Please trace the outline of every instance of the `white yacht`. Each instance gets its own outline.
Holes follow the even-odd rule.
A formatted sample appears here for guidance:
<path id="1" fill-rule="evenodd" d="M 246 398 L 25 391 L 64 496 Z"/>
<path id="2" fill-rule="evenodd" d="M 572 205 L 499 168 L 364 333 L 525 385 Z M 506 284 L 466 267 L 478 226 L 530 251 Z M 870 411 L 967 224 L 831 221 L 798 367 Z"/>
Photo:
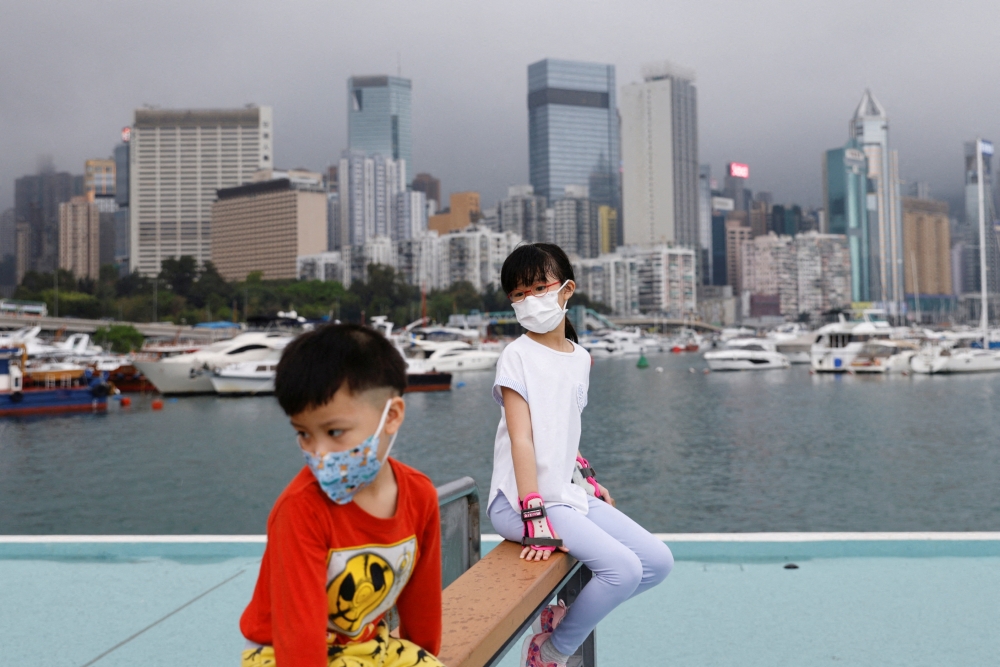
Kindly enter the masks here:
<path id="1" fill-rule="evenodd" d="M 937 374 L 1000 371 L 1000 350 L 965 347 L 948 347 L 944 344 L 930 344 L 913 356 L 910 362 L 913 371 L 922 374 Z"/>
<path id="2" fill-rule="evenodd" d="M 777 351 L 774 342 L 757 338 L 736 338 L 728 341 L 723 349 L 706 352 L 704 358 L 712 371 L 733 371 L 782 369 L 791 366 L 788 358 Z"/>
<path id="3" fill-rule="evenodd" d="M 294 338 L 286 334 L 274 332 L 247 332 L 227 340 L 215 343 L 197 351 L 152 361 L 136 361 L 135 365 L 162 394 L 181 394 L 212 393 L 214 389 L 212 382 L 212 371 L 238 362 L 272 359 Z"/>
<path id="4" fill-rule="evenodd" d="M 500 355 L 499 351 L 474 347 L 468 343 L 460 341 L 434 342 L 427 340 L 414 340 L 412 346 L 406 349 L 405 356 L 409 359 L 414 359 L 420 362 L 422 366 L 429 371 L 450 373 L 462 371 L 470 371 L 491 370 L 495 368 Z"/>
<path id="5" fill-rule="evenodd" d="M 811 347 L 815 336 L 806 327 L 799 323 L 789 323 L 778 327 L 767 335 L 767 339 L 775 343 L 777 351 L 787 356 L 792 364 L 809 364 L 811 360 Z"/>
<path id="6" fill-rule="evenodd" d="M 597 332 L 593 335 L 584 339 L 580 344 L 595 358 L 609 357 L 636 356 L 662 349 L 663 341 L 643 334 L 638 330 L 606 330 Z"/>
<path id="7" fill-rule="evenodd" d="M 223 395 L 235 395 L 248 394 L 253 395 L 273 393 L 278 359 L 271 358 L 258 361 L 247 361 L 228 365 L 222 368 L 214 369 L 210 378 L 211 383 L 216 392 Z"/>
<path id="8" fill-rule="evenodd" d="M 851 363 L 869 341 L 888 340 L 893 336 L 893 329 L 884 318 L 884 311 L 876 310 L 865 310 L 861 321 L 848 321 L 842 316 L 839 322 L 826 325 L 815 332 L 815 340 L 810 349 L 812 369 L 817 372 L 832 372 L 836 373 L 847 372 Z"/>
<path id="9" fill-rule="evenodd" d="M 861 350 L 848 365 L 848 372 L 855 374 L 870 374 L 903 373 L 911 371 L 911 360 L 918 352 L 917 344 L 910 341 L 888 340 L 875 340 L 864 345 Z"/>

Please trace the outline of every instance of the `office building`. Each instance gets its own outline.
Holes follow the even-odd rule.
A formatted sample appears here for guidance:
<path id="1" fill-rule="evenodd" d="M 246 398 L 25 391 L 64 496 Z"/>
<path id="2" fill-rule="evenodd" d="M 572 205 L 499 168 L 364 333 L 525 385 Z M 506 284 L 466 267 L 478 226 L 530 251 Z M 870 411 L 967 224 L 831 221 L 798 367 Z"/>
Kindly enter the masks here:
<path id="1" fill-rule="evenodd" d="M 387 160 L 403 162 L 403 175 L 412 163 L 411 114 L 411 81 L 405 78 L 380 75 L 376 76 L 355 76 L 348 79 L 348 146 L 350 151 L 357 151 L 371 156 L 380 155 Z"/>
<path id="2" fill-rule="evenodd" d="M 56 172 L 51 165 L 46 165 L 35 175 L 24 176 L 15 180 L 15 215 L 18 223 L 23 222 L 24 244 L 24 252 L 18 254 L 17 272 L 22 277 L 26 271 L 51 272 L 57 267 L 59 260 L 59 242 L 60 205 L 69 201 L 74 194 L 82 195 L 82 191 L 75 194 L 76 179 L 68 172 Z M 82 177 L 79 183 L 82 187 Z"/>
<path id="3" fill-rule="evenodd" d="M 553 233 L 552 242 L 559 246 L 568 254 L 586 258 L 598 256 L 599 242 L 599 231 L 598 205 L 590 199 L 587 186 L 567 186 L 563 197 L 553 203 Z"/>
<path id="4" fill-rule="evenodd" d="M 327 250 L 327 200 L 321 174 L 301 171 L 279 171 L 267 169 L 256 174 L 252 181 L 236 187 L 220 189 L 211 210 L 212 237 L 210 258 L 221 276 L 230 281 L 244 281 L 249 273 L 260 271 L 263 279 L 295 279 L 298 275 L 297 257 L 320 254 Z"/>
<path id="5" fill-rule="evenodd" d="M 903 266 L 902 225 L 897 152 L 889 149 L 889 132 L 887 116 L 884 108 L 867 89 L 849 125 L 850 137 L 867 158 L 868 178 L 871 184 L 868 191 L 873 195 L 874 205 L 869 216 L 871 236 L 869 244 L 875 267 L 871 272 L 873 300 L 884 303 L 891 314 L 898 313 L 898 308 L 903 299 Z"/>
<path id="6" fill-rule="evenodd" d="M 712 247 L 711 259 L 711 285 L 716 286 L 728 285 L 727 253 L 726 216 L 735 209 L 733 199 L 713 196 L 711 202 Z"/>
<path id="7" fill-rule="evenodd" d="M 700 281 L 702 285 L 711 285 L 713 272 L 713 245 L 712 222 L 712 201 L 711 166 L 703 164 L 699 168 L 698 195 L 698 244 L 700 251 L 699 259 Z"/>
<path id="8" fill-rule="evenodd" d="M 381 154 L 370 155 L 358 150 L 345 150 L 342 156 L 338 170 L 338 190 L 340 209 L 339 219 L 340 237 L 339 248 L 364 245 L 367 240 L 374 237 L 391 236 L 396 226 L 397 196 L 406 191 L 406 165 L 404 161 L 387 158 Z"/>
<path id="9" fill-rule="evenodd" d="M 115 230 L 115 240 L 114 263 L 118 265 L 120 275 L 126 275 L 131 272 L 130 259 L 131 244 L 130 229 L 130 186 L 129 143 L 131 136 L 131 128 L 126 127 L 122 131 L 122 142 L 114 148 L 115 172 L 115 201 L 118 209 L 114 212 Z"/>
<path id="10" fill-rule="evenodd" d="M 463 230 L 478 222 L 481 216 L 480 195 L 476 192 L 459 192 L 450 194 L 450 208 L 429 218 L 428 229 L 436 231 L 440 236 L 451 232 Z"/>
<path id="11" fill-rule="evenodd" d="M 98 279 L 100 267 L 100 211 L 92 196 L 75 196 L 68 202 L 60 204 L 59 211 L 59 268 L 70 272 L 77 278 Z"/>
<path id="12" fill-rule="evenodd" d="M 874 205 L 875 197 L 868 197 L 868 158 L 857 141 L 852 139 L 842 148 L 825 151 L 823 162 L 824 208 L 826 215 L 826 229 L 827 233 L 847 236 L 851 261 L 852 302 L 869 302 L 875 300 L 875 295 L 879 293 L 881 281 L 877 278 L 879 269 L 877 252 L 872 252 L 878 245 L 878 226 L 872 223 L 877 210 L 868 211 L 869 198 Z"/>
<path id="13" fill-rule="evenodd" d="M 433 211 L 432 215 L 441 209 L 440 180 L 427 173 L 419 173 L 413 178 L 412 185 L 412 190 L 424 193 L 428 204 L 433 203 Z"/>
<path id="14" fill-rule="evenodd" d="M 16 215 L 14 207 L 4 211 L 0 216 L 0 262 L 8 257 L 14 257 L 16 253 Z"/>
<path id="15" fill-rule="evenodd" d="M 577 258 L 572 261 L 578 291 L 588 296 L 590 300 L 598 302 L 609 308 L 616 315 L 634 315 L 640 313 L 639 292 L 639 267 L 642 260 L 615 252 L 602 254 L 594 258 Z"/>
<path id="16" fill-rule="evenodd" d="M 499 202 L 500 231 L 512 232 L 520 236 L 528 243 L 543 242 L 551 239 L 552 230 L 547 230 L 545 225 L 547 203 L 545 198 L 535 194 L 533 186 L 529 185 L 520 185 L 508 187 L 508 197 Z"/>
<path id="17" fill-rule="evenodd" d="M 981 279 L 980 266 L 980 230 L 978 200 L 978 178 L 976 152 L 976 141 L 965 143 L 965 229 L 967 260 L 963 262 L 964 270 L 968 277 L 963 283 L 966 292 L 979 292 Z M 994 203 L 993 155 L 992 150 L 984 150 L 982 156 L 985 223 L 986 230 L 987 288 L 988 293 L 1000 293 L 1000 251 L 996 231 L 997 215 Z M 992 147 L 992 142 L 985 141 L 987 145 Z"/>
<path id="18" fill-rule="evenodd" d="M 613 252 L 617 246 L 618 238 L 618 224 L 619 216 L 617 210 L 607 205 L 600 205 L 598 209 L 598 254 L 605 254 Z"/>
<path id="19" fill-rule="evenodd" d="M 951 242 L 947 203 L 934 200 L 904 197 L 902 201 L 903 225 L 904 275 L 905 292 L 909 295 L 950 296 L 953 292 L 951 277 Z"/>
<path id="20" fill-rule="evenodd" d="M 242 109 L 202 110 L 136 109 L 129 143 L 130 263 L 132 269 L 148 276 L 159 274 L 163 259 L 191 256 L 201 263 L 211 258 L 212 249 L 212 205 L 218 190 L 239 186 L 250 181 L 255 171 L 272 167 L 273 121 L 271 108 L 250 106 Z"/>
<path id="21" fill-rule="evenodd" d="M 550 202 L 561 197 L 568 185 L 588 185 L 593 202 L 620 210 L 620 184 L 618 168 L 620 161 L 619 124 L 617 113 L 615 73 L 614 65 L 548 59 L 528 65 L 529 164 L 530 181 L 535 193 Z"/>
<path id="22" fill-rule="evenodd" d="M 724 185 L 724 196 L 733 199 L 736 211 L 749 211 L 752 195 L 746 185 L 749 178 L 749 166 L 743 163 L 731 162 L 727 164 Z"/>
<path id="23" fill-rule="evenodd" d="M 621 103 L 622 131 L 624 243 L 650 245 L 671 243 L 687 247 L 697 247 L 699 240 L 699 172 L 697 130 L 697 102 L 693 71 L 666 62 L 643 67 L 644 82 L 623 86 Z"/>

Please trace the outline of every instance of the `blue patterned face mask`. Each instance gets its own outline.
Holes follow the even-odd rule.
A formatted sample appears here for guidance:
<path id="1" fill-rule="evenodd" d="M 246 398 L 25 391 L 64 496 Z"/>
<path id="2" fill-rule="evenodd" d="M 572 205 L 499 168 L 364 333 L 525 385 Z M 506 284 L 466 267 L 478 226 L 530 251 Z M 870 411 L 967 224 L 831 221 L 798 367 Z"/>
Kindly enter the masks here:
<path id="1" fill-rule="evenodd" d="M 339 452 L 330 452 L 322 456 L 303 451 L 307 464 L 328 497 L 340 506 L 351 502 L 355 494 L 374 480 L 384 461 L 379 460 L 377 454 L 380 436 L 386 420 L 392 399 L 390 398 L 383 411 L 376 433 L 368 438 L 355 448 Z M 397 433 L 392 436 L 384 458 L 387 459 L 395 441 Z"/>

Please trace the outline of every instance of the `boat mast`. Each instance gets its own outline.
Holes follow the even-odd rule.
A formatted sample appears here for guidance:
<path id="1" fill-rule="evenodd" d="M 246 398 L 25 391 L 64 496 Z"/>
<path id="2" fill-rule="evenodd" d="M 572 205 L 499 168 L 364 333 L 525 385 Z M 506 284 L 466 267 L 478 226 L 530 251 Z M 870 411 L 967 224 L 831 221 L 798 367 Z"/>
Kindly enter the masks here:
<path id="1" fill-rule="evenodd" d="M 981 299 L 981 325 L 983 336 L 983 347 L 984 351 L 989 349 L 988 338 L 988 314 L 987 281 L 986 227 L 985 222 L 984 175 L 983 153 L 988 151 L 991 156 L 993 152 L 993 144 L 977 137 L 976 146 L 977 172 L 978 206 L 980 245 L 980 259 Z"/>

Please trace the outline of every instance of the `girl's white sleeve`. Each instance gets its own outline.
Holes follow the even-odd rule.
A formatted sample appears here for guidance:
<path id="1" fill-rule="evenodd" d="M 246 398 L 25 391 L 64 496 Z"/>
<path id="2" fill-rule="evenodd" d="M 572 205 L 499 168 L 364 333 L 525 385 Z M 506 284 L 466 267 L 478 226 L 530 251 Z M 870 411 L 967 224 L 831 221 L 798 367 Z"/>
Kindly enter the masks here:
<path id="1" fill-rule="evenodd" d="M 493 398 L 502 408 L 504 404 L 501 387 L 506 387 L 515 391 L 528 401 L 528 395 L 526 385 L 523 360 L 516 350 L 509 347 L 502 352 L 497 364 L 497 372 L 492 391 Z"/>

